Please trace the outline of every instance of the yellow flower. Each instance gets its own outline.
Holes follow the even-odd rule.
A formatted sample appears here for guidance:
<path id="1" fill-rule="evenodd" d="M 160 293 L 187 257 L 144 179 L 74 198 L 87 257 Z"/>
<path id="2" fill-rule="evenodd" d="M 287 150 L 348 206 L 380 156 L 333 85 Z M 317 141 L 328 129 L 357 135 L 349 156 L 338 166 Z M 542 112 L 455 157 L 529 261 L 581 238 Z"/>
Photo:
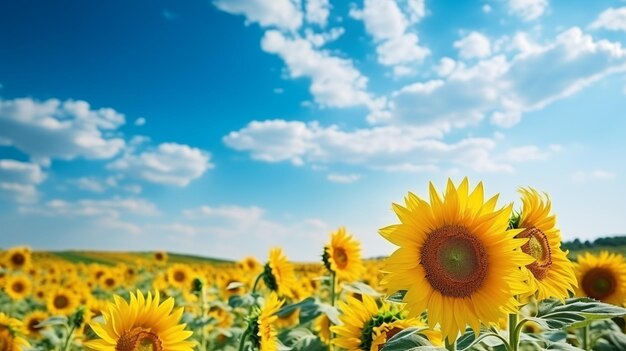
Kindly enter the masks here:
<path id="1" fill-rule="evenodd" d="M 162 251 L 158 251 L 154 253 L 154 260 L 158 263 L 163 263 L 167 262 L 168 258 L 168 256 L 167 252 Z"/>
<path id="2" fill-rule="evenodd" d="M 261 310 L 257 320 L 257 324 L 258 330 L 257 334 L 260 343 L 259 348 L 260 351 L 277 351 L 279 344 L 276 330 L 273 324 L 278 318 L 276 313 L 284 303 L 284 300 L 280 300 L 275 292 L 272 292 L 265 302 Z"/>
<path id="3" fill-rule="evenodd" d="M 183 308 L 174 309 L 174 298 L 169 298 L 161 303 L 158 291 L 154 297 L 149 292 L 146 297 L 138 290 L 136 295 L 131 293 L 129 302 L 116 295 L 114 299 L 115 303 L 109 303 L 107 310 L 102 312 L 104 323 L 91 323 L 90 325 L 93 330 L 101 339 L 92 340 L 84 343 L 88 350 L 105 351 L 131 351 L 140 350 L 163 351 L 192 351 L 194 346 L 193 342 L 186 340 L 192 335 L 191 331 L 185 331 L 185 324 L 180 324 L 180 320 L 183 313 Z"/>
<path id="4" fill-rule="evenodd" d="M 416 318 L 407 319 L 404 312 L 397 307 L 397 305 L 384 304 L 379 308 L 374 299 L 368 295 L 362 295 L 362 301 L 350 296 L 347 297 L 346 301 L 339 301 L 338 306 L 341 312 L 340 319 L 343 324 L 331 327 L 331 331 L 337 334 L 337 337 L 331 342 L 349 351 L 378 351 L 391 337 L 407 327 L 425 327 L 424 323 Z"/>
<path id="5" fill-rule="evenodd" d="M 485 202 L 482 182 L 470 194 L 467 177 L 456 187 L 449 179 L 444 199 L 441 198 L 434 186 L 430 184 L 430 203 L 411 193 L 405 198 L 406 206 L 394 204 L 393 208 L 401 223 L 381 229 L 380 234 L 393 244 L 401 246 L 388 258 L 384 269 L 387 273 L 382 282 L 389 294 L 399 291 L 406 291 L 404 298 L 410 316 L 417 317 L 427 309 L 429 326 L 433 329 L 439 323 L 444 337 L 452 343 L 468 324 L 478 333 L 481 324 L 497 323 L 503 313 L 517 313 L 518 303 L 515 299 L 515 295 L 527 292 L 528 288 L 523 281 L 526 274 L 523 267 L 533 262 L 532 258 L 521 251 L 521 247 L 528 239 L 514 239 L 520 230 L 507 230 L 512 209 L 511 205 L 495 210 L 498 194 Z"/>
<path id="6" fill-rule="evenodd" d="M 578 256 L 576 265 L 576 274 L 578 281 L 578 288 L 575 295 L 590 297 L 608 303 L 621 306 L 626 302 L 626 261 L 622 255 L 603 251 L 597 256 L 587 253 Z"/>
<path id="7" fill-rule="evenodd" d="M 12 318 L 1 312 L 0 313 L 0 349 L 10 351 L 23 351 L 25 346 L 27 349 L 30 345 L 22 336 L 24 329 L 22 322 L 16 319 Z"/>
<path id="8" fill-rule="evenodd" d="M 520 189 L 522 196 L 523 207 L 519 218 L 514 217 L 514 223 L 518 219 L 520 223 L 514 224 L 514 228 L 524 229 L 515 237 L 520 238 L 528 238 L 528 242 L 522 246 L 522 251 L 535 258 L 534 262 L 526 266 L 528 275 L 528 281 L 531 287 L 531 293 L 535 291 L 538 300 L 554 297 L 563 300 L 569 296 L 569 291 L 573 292 L 577 285 L 573 264 L 568 258 L 566 253 L 560 249 L 561 241 L 560 231 L 556 226 L 556 216 L 550 214 L 551 206 L 550 198 L 546 195 L 545 200 L 535 189 Z"/>
<path id="9" fill-rule="evenodd" d="M 190 267 L 184 264 L 173 264 L 167 271 L 167 278 L 169 283 L 173 286 L 185 291 L 189 291 L 191 289 L 191 285 L 194 278 L 194 274 Z"/>
<path id="10" fill-rule="evenodd" d="M 266 263 L 263 277 L 266 285 L 269 289 L 283 296 L 292 297 L 292 288 L 297 285 L 293 266 L 288 260 L 280 248 L 274 248 L 270 250 L 268 263 Z"/>
<path id="11" fill-rule="evenodd" d="M 15 247 L 6 251 L 4 255 L 4 262 L 7 267 L 14 270 L 19 270 L 28 268 L 31 264 L 31 252 L 30 248 L 26 247 Z"/>
<path id="12" fill-rule="evenodd" d="M 79 296 L 71 290 L 65 289 L 57 289 L 57 290 L 48 295 L 46 303 L 47 308 L 51 315 L 68 315 L 72 313 L 79 305 Z"/>
<path id="13" fill-rule="evenodd" d="M 332 233 L 330 243 L 324 249 L 323 261 L 327 269 L 335 273 L 340 280 L 355 281 L 359 279 L 364 271 L 364 268 L 361 257 L 361 251 L 359 242 L 346 232 L 345 227 L 340 227 L 338 230 Z"/>
<path id="14" fill-rule="evenodd" d="M 39 327 L 38 325 L 49 317 L 47 313 L 43 311 L 36 310 L 27 314 L 24 318 L 24 325 L 29 337 L 36 339 L 41 339 L 42 337 L 41 331 L 45 330 L 47 327 Z"/>
<path id="15" fill-rule="evenodd" d="M 314 329 L 317 333 L 323 343 L 329 344 L 331 340 L 330 335 L 330 328 L 332 324 L 330 320 L 326 314 L 322 313 L 315 321 L 314 325 Z"/>
<path id="16" fill-rule="evenodd" d="M 32 284 L 30 280 L 26 277 L 22 275 L 13 275 L 7 277 L 4 290 L 6 294 L 14 300 L 21 300 L 27 297 L 31 294 L 32 290 Z"/>

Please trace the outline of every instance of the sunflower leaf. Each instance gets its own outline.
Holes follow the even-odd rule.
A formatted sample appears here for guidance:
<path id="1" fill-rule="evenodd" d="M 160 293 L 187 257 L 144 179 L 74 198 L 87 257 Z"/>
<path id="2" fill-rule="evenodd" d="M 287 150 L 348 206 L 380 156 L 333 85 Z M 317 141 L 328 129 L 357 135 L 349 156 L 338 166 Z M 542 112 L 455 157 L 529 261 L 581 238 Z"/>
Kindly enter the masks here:
<path id="1" fill-rule="evenodd" d="M 537 323 L 544 328 L 554 330 L 572 327 L 577 328 L 585 325 L 589 323 L 593 320 L 607 319 L 626 315 L 626 309 L 588 298 L 572 298 L 567 300 L 563 303 L 556 299 L 550 299 L 542 301 L 538 304 L 538 311 L 536 316 L 529 319 Z"/>
<path id="2" fill-rule="evenodd" d="M 342 284 L 342 288 L 347 291 L 353 293 L 364 294 L 375 297 L 379 297 L 383 295 L 382 294 L 378 292 L 370 286 L 364 283 L 360 282 L 354 282 L 347 284 L 349 283 Z"/>
<path id="3" fill-rule="evenodd" d="M 405 290 L 400 290 L 387 297 L 386 300 L 389 301 L 397 303 L 403 303 L 404 296 L 406 295 L 407 291 Z"/>
<path id="4" fill-rule="evenodd" d="M 68 321 L 68 318 L 64 316 L 52 316 L 41 322 L 37 325 L 37 327 L 42 328 L 47 326 L 66 325 L 67 325 Z"/>
<path id="5" fill-rule="evenodd" d="M 413 327 L 411 328 L 407 328 L 399 332 L 386 342 L 382 350 L 383 351 L 393 351 L 424 350 L 446 350 L 444 349 L 433 346 L 427 338 L 419 333 L 425 328 L 419 328 Z"/>

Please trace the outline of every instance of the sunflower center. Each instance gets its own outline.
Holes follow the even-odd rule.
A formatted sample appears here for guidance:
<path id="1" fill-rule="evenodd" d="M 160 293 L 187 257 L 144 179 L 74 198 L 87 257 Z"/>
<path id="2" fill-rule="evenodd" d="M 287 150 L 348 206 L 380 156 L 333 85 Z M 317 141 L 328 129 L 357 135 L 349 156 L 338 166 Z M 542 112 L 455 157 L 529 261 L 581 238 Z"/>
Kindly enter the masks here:
<path id="1" fill-rule="evenodd" d="M 185 280 L 186 276 L 184 272 L 180 271 L 176 271 L 174 274 L 174 280 L 178 282 L 181 282 Z"/>
<path id="2" fill-rule="evenodd" d="M 163 347 L 158 335 L 148 330 L 138 327 L 124 333 L 119 339 L 115 348 L 116 351 L 164 351 Z"/>
<path id="3" fill-rule="evenodd" d="M 19 282 L 15 282 L 12 286 L 12 290 L 17 293 L 22 293 L 25 289 L 25 287 L 23 283 L 18 281 Z"/>
<path id="4" fill-rule="evenodd" d="M 601 300 L 609 296 L 615 292 L 616 285 L 616 279 L 610 270 L 602 268 L 593 268 L 585 274 L 582 280 L 582 287 L 586 294 L 590 297 Z"/>
<path id="5" fill-rule="evenodd" d="M 26 258 L 22 253 L 14 253 L 11 257 L 11 262 L 16 266 L 21 266 L 25 264 Z"/>
<path id="6" fill-rule="evenodd" d="M 420 255 L 420 261 L 426 271 L 426 278 L 432 287 L 445 296 L 460 297 L 468 297 L 481 286 L 487 275 L 488 267 L 487 251 L 481 241 L 465 227 L 454 225 L 446 225 L 432 231 L 424 243 Z"/>
<path id="7" fill-rule="evenodd" d="M 105 285 L 109 287 L 113 287 L 115 284 L 115 280 L 112 278 L 107 278 L 105 281 Z"/>
<path id="8" fill-rule="evenodd" d="M 344 269 L 347 265 L 348 261 L 348 256 L 344 248 L 336 248 L 334 251 L 334 258 L 335 262 L 340 269 Z"/>
<path id="9" fill-rule="evenodd" d="M 526 266 L 533 274 L 536 279 L 541 280 L 546 277 L 552 264 L 551 251 L 548 238 L 543 232 L 535 227 L 531 227 L 526 229 L 515 237 L 520 238 L 529 238 L 528 242 L 521 247 L 523 252 L 535 258 L 534 262 Z"/>
<path id="10" fill-rule="evenodd" d="M 53 304 L 56 308 L 61 309 L 66 308 L 69 304 L 69 300 L 66 296 L 62 295 L 58 295 L 57 297 L 56 295 L 53 301 Z"/>
<path id="11" fill-rule="evenodd" d="M 28 330 L 31 332 L 35 333 L 44 328 L 42 327 L 37 326 L 43 321 L 38 318 L 34 318 L 30 320 L 27 326 Z"/>
<path id="12" fill-rule="evenodd" d="M 156 253 L 155 256 L 156 260 L 160 261 L 164 259 L 164 257 L 162 253 Z"/>

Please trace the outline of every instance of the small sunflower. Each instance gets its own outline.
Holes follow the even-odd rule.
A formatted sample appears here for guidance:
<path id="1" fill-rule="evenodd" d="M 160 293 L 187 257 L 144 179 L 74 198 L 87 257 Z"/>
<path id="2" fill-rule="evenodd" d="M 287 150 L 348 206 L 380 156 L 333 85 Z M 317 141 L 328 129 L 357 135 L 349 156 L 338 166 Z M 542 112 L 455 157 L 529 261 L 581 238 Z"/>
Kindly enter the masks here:
<path id="1" fill-rule="evenodd" d="M 5 293 L 14 300 L 19 301 L 31 295 L 32 289 L 32 284 L 30 280 L 26 277 L 22 275 L 13 275 L 6 278 L 5 288 Z"/>
<path id="2" fill-rule="evenodd" d="M 31 264 L 31 252 L 30 248 L 26 247 L 15 247 L 6 251 L 4 261 L 6 266 L 11 269 L 16 270 L 20 270 L 29 268 Z"/>
<path id="3" fill-rule="evenodd" d="M 0 350 L 17 351 L 22 351 L 26 348 L 31 347 L 27 340 L 22 337 L 24 331 L 24 327 L 21 321 L 10 317 L 0 311 Z"/>
<path id="4" fill-rule="evenodd" d="M 192 287 L 191 285 L 194 278 L 194 274 L 190 267 L 184 264 L 173 264 L 167 271 L 167 278 L 169 283 L 173 286 L 178 288 L 182 290 L 189 291 Z"/>
<path id="5" fill-rule="evenodd" d="M 280 248 L 274 248 L 270 250 L 269 259 L 264 268 L 263 280 L 268 288 L 282 296 L 292 297 L 292 287 L 296 286 L 297 282 L 295 277 L 293 265 L 289 261 Z"/>
<path id="6" fill-rule="evenodd" d="M 168 256 L 167 252 L 163 251 L 158 251 L 154 253 L 154 260 L 158 263 L 163 263 L 167 262 L 168 258 Z"/>
<path id="7" fill-rule="evenodd" d="M 109 303 L 107 310 L 101 312 L 105 323 L 90 323 L 91 328 L 101 339 L 92 340 L 85 343 L 87 350 L 104 351 L 131 351 L 140 350 L 163 351 L 192 351 L 194 347 L 194 342 L 186 340 L 193 335 L 191 331 L 184 330 L 186 325 L 179 323 L 183 313 L 183 307 L 174 310 L 174 298 L 169 298 L 161 303 L 159 293 L 154 296 L 149 292 L 146 297 L 138 290 L 136 294 L 130 293 L 130 303 L 118 296 L 114 296 L 115 303 Z"/>
<path id="8" fill-rule="evenodd" d="M 79 296 L 71 290 L 67 289 L 57 289 L 48 295 L 46 303 L 47 308 L 51 315 L 68 315 L 74 312 L 77 307 L 79 306 L 80 300 Z"/>
<path id="9" fill-rule="evenodd" d="M 554 297 L 562 300 L 569 297 L 569 291 L 574 291 L 577 285 L 573 263 L 567 258 L 567 252 L 561 251 L 561 236 L 560 231 L 556 226 L 556 215 L 550 214 L 551 208 L 551 203 L 547 193 L 545 198 L 535 190 L 530 188 L 521 190 L 523 207 L 521 213 L 513 217 L 511 224 L 514 229 L 524 229 L 521 233 L 517 234 L 516 238 L 527 238 L 528 242 L 522 246 L 522 251 L 535 258 L 534 262 L 526 266 L 528 275 L 528 281 L 538 300 Z"/>
<path id="10" fill-rule="evenodd" d="M 362 295 L 362 301 L 351 296 L 347 297 L 346 301 L 340 301 L 338 305 L 341 312 L 340 319 L 344 324 L 330 327 L 331 331 L 337 334 L 337 338 L 332 343 L 349 351 L 378 351 L 394 335 L 408 327 L 425 327 L 425 324 L 420 320 L 416 318 L 406 318 L 406 314 L 396 305 L 392 305 L 384 303 L 380 308 L 374 299 L 368 295 Z M 434 344 L 439 341 L 431 339 Z"/>
<path id="11" fill-rule="evenodd" d="M 332 323 L 326 314 L 322 313 L 314 322 L 314 329 L 317 333 L 323 343 L 329 344 L 331 340 L 330 329 Z"/>
<path id="12" fill-rule="evenodd" d="M 275 323 L 278 318 L 276 314 L 285 301 L 283 300 L 279 300 L 278 295 L 274 292 L 272 292 L 265 302 L 263 306 L 258 313 L 256 320 L 252 319 L 253 334 L 253 341 L 256 347 L 258 347 L 259 351 L 277 351 L 279 348 L 279 343 L 276 329 L 273 324 Z"/>
<path id="13" fill-rule="evenodd" d="M 107 291 L 111 291 L 118 287 L 120 282 L 117 275 L 112 272 L 108 272 L 104 274 L 99 278 L 99 284 L 103 289 Z"/>
<path id="14" fill-rule="evenodd" d="M 340 227 L 338 230 L 332 233 L 330 243 L 324 249 L 323 260 L 324 264 L 328 270 L 335 273 L 340 280 L 351 281 L 355 281 L 359 279 L 363 273 L 365 269 L 362 262 L 360 244 L 346 231 L 344 227 Z"/>
<path id="15" fill-rule="evenodd" d="M 47 328 L 43 326 L 39 326 L 40 323 L 46 320 L 49 316 L 45 311 L 36 310 L 27 314 L 24 318 L 24 325 L 29 337 L 35 339 L 40 339 L 43 337 L 41 333 L 43 331 Z"/>
<path id="16" fill-rule="evenodd" d="M 626 301 L 626 261 L 622 255 L 603 251 L 597 256 L 587 253 L 578 256 L 576 265 L 576 274 L 578 281 L 578 288 L 575 295 L 590 297 L 608 303 L 616 305 L 623 306 Z"/>
<path id="17" fill-rule="evenodd" d="M 456 187 L 449 179 L 445 195 L 442 199 L 435 187 L 430 183 L 430 203 L 411 193 L 405 198 L 406 206 L 394 204 L 393 208 L 401 223 L 381 229 L 380 234 L 392 243 L 400 246 L 387 260 L 385 267 L 386 275 L 381 284 L 385 286 L 389 294 L 399 291 L 406 291 L 404 298 L 409 315 L 415 318 L 427 309 L 429 326 L 433 329 L 439 323 L 443 336 L 453 343 L 460 332 L 464 331 L 468 324 L 478 333 L 481 324 L 496 324 L 503 313 L 517 313 L 518 304 L 514 295 L 526 293 L 529 289 L 523 281 L 526 274 L 523 267 L 533 262 L 533 258 L 522 252 L 520 247 L 529 240 L 513 238 L 522 230 L 507 230 L 513 205 L 495 210 L 498 194 L 485 202 L 482 182 L 470 194 L 467 177 Z"/>

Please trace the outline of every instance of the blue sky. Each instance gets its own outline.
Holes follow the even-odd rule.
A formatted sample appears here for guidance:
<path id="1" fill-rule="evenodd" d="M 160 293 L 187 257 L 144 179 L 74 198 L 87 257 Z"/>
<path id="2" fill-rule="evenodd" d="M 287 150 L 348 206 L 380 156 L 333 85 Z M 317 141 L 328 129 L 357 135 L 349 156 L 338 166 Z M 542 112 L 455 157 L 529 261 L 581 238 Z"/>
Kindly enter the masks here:
<path id="1" fill-rule="evenodd" d="M 501 193 L 501 204 L 517 200 L 516 188 L 529 185 L 550 193 L 565 240 L 626 233 L 624 221 L 626 126 L 626 2 L 522 0 L 475 1 L 383 0 L 349 1 L 315 0 L 220 0 L 212 1 L 2 2 L 0 11 L 0 246 L 27 244 L 36 249 L 167 250 L 230 258 L 253 254 L 263 258 L 270 246 L 281 245 L 294 260 L 316 260 L 330 232 L 342 224 L 362 241 L 365 256 L 388 254 L 392 249 L 377 233 L 377 229 L 396 221 L 389 207 L 410 191 L 424 196 L 429 179 L 443 187 L 448 176 L 457 181 L 468 175 L 473 185 L 484 180 L 488 194 Z"/>

